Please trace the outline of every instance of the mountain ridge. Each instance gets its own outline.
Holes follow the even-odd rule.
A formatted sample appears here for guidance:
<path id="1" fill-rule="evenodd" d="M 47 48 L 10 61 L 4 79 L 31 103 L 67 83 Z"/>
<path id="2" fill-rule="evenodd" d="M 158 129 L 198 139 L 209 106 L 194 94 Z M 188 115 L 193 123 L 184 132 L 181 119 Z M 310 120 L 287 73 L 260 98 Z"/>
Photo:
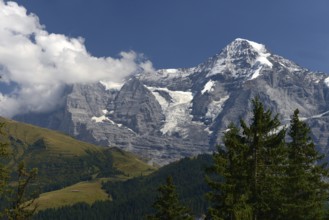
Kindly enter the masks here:
<path id="1" fill-rule="evenodd" d="M 162 69 L 155 72 L 143 72 L 127 80 L 121 88 L 109 89 L 101 83 L 86 85 L 74 85 L 68 90 L 64 107 L 56 112 L 44 116 L 45 120 L 31 119 L 31 115 L 19 116 L 17 119 L 46 127 L 51 127 L 44 121 L 58 121 L 57 125 L 52 124 L 52 129 L 60 130 L 85 141 L 106 146 L 114 146 L 133 152 L 154 163 L 162 165 L 186 156 L 212 152 L 217 144 L 221 143 L 222 134 L 230 122 L 238 123 L 240 118 L 249 120 L 249 112 L 251 108 L 251 98 L 259 96 L 264 105 L 275 113 L 279 113 L 283 123 L 287 123 L 294 109 L 299 108 L 302 117 L 307 118 L 312 129 L 312 134 L 322 152 L 327 153 L 329 145 L 329 118 L 323 113 L 329 110 L 329 77 L 325 73 L 313 72 L 269 51 L 264 45 L 244 39 L 238 38 L 224 48 L 218 53 L 195 67 L 175 69 Z M 318 115 L 322 117 L 313 117 Z"/>

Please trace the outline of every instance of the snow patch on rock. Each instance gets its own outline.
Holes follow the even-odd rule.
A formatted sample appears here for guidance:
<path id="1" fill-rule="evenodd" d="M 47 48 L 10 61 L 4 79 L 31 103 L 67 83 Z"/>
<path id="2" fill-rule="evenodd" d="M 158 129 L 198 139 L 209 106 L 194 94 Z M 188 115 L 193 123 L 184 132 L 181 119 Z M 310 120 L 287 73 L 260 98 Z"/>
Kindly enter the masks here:
<path id="1" fill-rule="evenodd" d="M 124 84 L 123 82 L 119 83 L 120 82 L 106 81 L 100 81 L 100 83 L 104 86 L 106 90 L 120 90 L 121 88 Z"/>
<path id="2" fill-rule="evenodd" d="M 200 92 L 203 94 L 206 92 L 213 91 L 213 88 L 215 84 L 215 81 L 209 80 L 205 85 L 202 91 Z"/>
<path id="3" fill-rule="evenodd" d="M 225 71 L 228 67 L 229 64 L 226 64 L 225 60 L 222 59 L 218 61 L 209 72 L 207 75 L 207 77 L 210 77 L 219 73 L 221 73 Z"/>
<path id="4" fill-rule="evenodd" d="M 178 71 L 178 69 L 166 69 L 166 72 L 172 74 L 179 72 Z"/>
<path id="5" fill-rule="evenodd" d="M 329 86 L 329 78 L 328 76 L 325 80 L 324 78 L 324 82 L 328 88 Z"/>
<path id="6" fill-rule="evenodd" d="M 256 78 L 260 76 L 260 71 L 262 68 L 262 66 L 260 66 L 253 74 L 250 79 L 251 80 Z"/>
<path id="7" fill-rule="evenodd" d="M 91 120 L 97 123 L 99 123 L 107 121 L 111 122 L 113 124 L 115 123 L 112 121 L 104 115 L 98 117 L 94 116 L 92 117 Z"/>
<path id="8" fill-rule="evenodd" d="M 326 111 L 326 112 L 316 115 L 315 115 L 310 118 L 320 118 L 326 115 L 328 115 L 329 111 Z"/>
<path id="9" fill-rule="evenodd" d="M 184 133 L 184 129 L 183 128 L 186 123 L 192 121 L 192 117 L 190 114 L 190 108 L 192 105 L 193 96 L 191 91 L 173 91 L 166 88 L 147 87 L 153 94 L 161 106 L 162 109 L 165 116 L 165 123 L 161 129 L 162 134 L 171 134 L 175 132 Z M 169 102 L 164 98 L 156 91 L 163 91 L 167 92 L 170 96 L 173 99 Z"/>
<path id="10" fill-rule="evenodd" d="M 98 116 L 100 117 L 94 116 L 90 119 L 96 123 L 110 122 L 110 123 L 114 125 L 116 124 L 118 127 L 118 124 L 117 124 L 108 117 L 106 116 L 108 112 L 106 109 L 102 110 L 102 113 L 105 115 Z"/>
<path id="11" fill-rule="evenodd" d="M 210 135 L 213 133 L 210 129 L 211 128 L 207 127 L 203 130 L 206 132 Z"/>
<path id="12" fill-rule="evenodd" d="M 208 118 L 211 118 L 213 121 L 218 116 L 223 109 L 224 103 L 229 99 L 229 95 L 222 97 L 219 101 L 215 101 L 215 100 L 211 102 L 208 106 L 208 110 L 205 116 Z"/>

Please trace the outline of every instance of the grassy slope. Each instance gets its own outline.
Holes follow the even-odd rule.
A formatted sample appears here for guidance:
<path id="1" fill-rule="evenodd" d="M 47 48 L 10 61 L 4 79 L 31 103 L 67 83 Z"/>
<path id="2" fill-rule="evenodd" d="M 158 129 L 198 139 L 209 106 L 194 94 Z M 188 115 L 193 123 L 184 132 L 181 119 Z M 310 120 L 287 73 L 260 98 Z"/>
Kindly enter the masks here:
<path id="1" fill-rule="evenodd" d="M 10 136 L 24 143 L 25 147 L 28 147 L 28 145 L 32 145 L 39 140 L 43 139 L 46 145 L 46 150 L 45 154 L 51 154 L 49 155 L 57 154 L 61 156 L 70 157 L 86 156 L 89 152 L 100 153 L 104 152 L 105 148 L 84 142 L 79 141 L 71 137 L 59 132 L 54 131 L 23 123 L 17 122 L 12 120 L 6 119 L 0 117 L 0 122 L 5 122 L 6 126 L 5 127 L 6 133 Z M 113 166 L 124 173 L 126 175 L 131 176 L 146 175 L 155 170 L 155 168 L 147 164 L 132 153 L 126 152 L 116 148 L 112 148 L 110 149 L 113 160 Z"/>
<path id="2" fill-rule="evenodd" d="M 172 176 L 177 189 L 177 192 L 180 197 L 180 201 L 187 207 L 188 207 L 195 216 L 199 216 L 204 213 L 209 205 L 205 198 L 205 193 L 209 191 L 209 188 L 204 180 L 205 168 L 209 167 L 212 163 L 212 155 L 200 155 L 194 158 L 186 158 L 168 165 L 160 168 L 156 171 L 149 175 L 130 179 L 126 181 L 108 182 L 103 184 L 103 188 L 111 194 L 111 201 L 103 201 L 94 203 L 92 206 L 80 204 L 70 206 L 62 207 L 58 209 L 50 209 L 39 212 L 33 219 L 40 220 L 46 220 L 59 219 L 63 220 L 76 219 L 95 219 L 100 220 L 104 219 L 123 220 L 140 220 L 145 219 L 145 216 L 154 212 L 152 206 L 158 194 L 157 190 L 159 186 L 165 184 L 166 177 Z"/>
<path id="3" fill-rule="evenodd" d="M 155 171 L 155 168 L 147 164 L 143 161 L 141 160 L 133 154 L 128 152 L 126 152 L 116 148 L 111 149 L 111 150 L 113 158 L 113 166 L 122 172 L 125 176 L 129 178 L 138 176 L 142 176 L 147 175 Z"/>
<path id="4" fill-rule="evenodd" d="M 86 155 L 86 151 L 101 152 L 101 148 L 91 144 L 79 141 L 69 136 L 63 134 L 59 132 L 53 131 L 35 126 L 3 118 L 0 118 L 0 122 L 5 122 L 5 129 L 8 134 L 14 138 L 21 141 L 25 144 L 30 145 L 41 139 L 45 141 L 47 145 L 47 151 L 50 153 L 57 153 L 69 157 Z"/>
<path id="5" fill-rule="evenodd" d="M 39 198 L 35 202 L 39 208 L 36 210 L 43 210 L 49 208 L 55 208 L 67 205 L 71 205 L 79 202 L 83 202 L 87 203 L 91 205 L 96 201 L 102 201 L 109 200 L 109 196 L 101 187 L 101 183 L 99 180 L 91 181 L 80 182 L 71 186 L 62 189 L 49 192 L 41 194 Z"/>
<path id="6" fill-rule="evenodd" d="M 153 172 L 155 169 L 139 159 L 135 155 L 115 148 L 111 149 L 113 157 L 113 165 L 124 174 L 122 174 L 109 178 L 101 178 L 91 181 L 85 181 L 66 187 L 62 189 L 49 192 L 41 194 L 39 198 L 35 200 L 38 205 L 38 211 L 43 210 L 49 208 L 56 208 L 81 202 L 91 204 L 97 201 L 104 201 L 110 199 L 109 195 L 102 189 L 102 182 L 106 182 L 111 181 L 111 182 L 122 181 L 135 177 L 142 175 L 147 175 Z"/>
<path id="7" fill-rule="evenodd" d="M 53 189 L 49 186 L 57 182 L 61 183 L 52 187 L 61 189 L 41 194 L 37 201 L 42 209 L 52 207 L 57 207 L 78 202 L 85 202 L 90 204 L 98 200 L 104 200 L 108 199 L 108 195 L 102 190 L 100 181 L 111 181 L 124 180 L 135 176 L 146 175 L 156 170 L 132 154 L 115 148 L 107 149 L 83 142 L 77 140 L 61 133 L 11 120 L 0 118 L 0 122 L 5 122 L 5 130 L 8 136 L 5 140 L 10 140 L 11 150 L 13 154 L 13 160 L 9 161 L 9 165 L 13 170 L 17 163 L 22 160 L 25 161 L 28 167 L 37 167 L 39 171 L 38 181 L 42 186 L 49 187 L 43 190 Z M 79 182 L 86 178 L 92 180 Z M 69 187 L 61 188 L 66 185 L 70 185 Z"/>

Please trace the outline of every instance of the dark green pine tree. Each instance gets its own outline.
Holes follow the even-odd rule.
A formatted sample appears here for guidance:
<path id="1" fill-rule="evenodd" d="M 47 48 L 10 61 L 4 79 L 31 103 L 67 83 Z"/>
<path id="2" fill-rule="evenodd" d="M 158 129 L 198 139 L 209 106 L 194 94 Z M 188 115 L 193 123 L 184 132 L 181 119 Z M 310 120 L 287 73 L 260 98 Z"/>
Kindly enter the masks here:
<path id="1" fill-rule="evenodd" d="M 320 219 L 324 219 L 325 211 L 324 206 L 328 199 L 328 183 L 324 180 L 328 179 L 328 170 L 325 163 L 319 163 L 324 156 L 318 153 L 310 136 L 310 129 L 307 124 L 299 119 L 299 111 L 297 108 L 291 118 L 291 123 L 289 133 L 288 133 L 292 140 L 287 144 L 288 148 L 288 157 L 287 178 L 284 190 L 287 196 L 287 200 L 285 203 L 285 219 L 308 219 L 313 220 Z"/>
<path id="2" fill-rule="evenodd" d="M 151 216 L 147 216 L 147 220 L 191 220 L 193 219 L 189 213 L 187 208 L 180 204 L 178 197 L 178 195 L 176 192 L 176 188 L 174 184 L 173 183 L 173 178 L 170 176 L 168 176 L 165 185 L 160 186 L 158 190 L 160 194 L 157 198 L 153 206 L 156 210 L 155 214 Z"/>
<path id="3" fill-rule="evenodd" d="M 253 116 L 249 127 L 242 119 L 241 121 L 241 125 L 243 133 L 244 144 L 248 145 L 249 151 L 246 157 L 248 162 L 248 174 L 251 197 L 249 201 L 253 208 L 253 220 L 276 219 L 280 219 L 282 216 L 282 204 L 285 198 L 285 197 L 282 193 L 282 188 L 285 172 L 285 161 L 286 156 L 285 143 L 285 138 L 286 130 L 280 127 L 281 123 L 278 118 L 278 115 L 272 116 L 271 110 L 265 110 L 263 105 L 258 98 L 252 99 L 253 107 Z"/>
<path id="4" fill-rule="evenodd" d="M 241 119 L 242 134 L 237 127 L 231 125 L 223 140 L 225 146 L 224 150 L 219 148 L 218 153 L 214 153 L 214 164 L 212 168 L 212 174 L 208 176 L 208 183 L 212 190 L 208 196 L 212 205 L 209 211 L 208 219 L 252 219 L 256 220 L 273 219 L 279 219 L 282 214 L 281 210 L 284 197 L 281 191 L 285 173 L 285 160 L 286 156 L 285 145 L 285 129 L 280 128 L 281 123 L 278 119 L 278 115 L 273 117 L 271 110 L 265 110 L 258 98 L 256 98 L 252 101 L 253 105 L 253 116 L 249 126 Z"/>
<path id="5" fill-rule="evenodd" d="M 248 146 L 244 144 L 239 133 L 239 129 L 231 123 L 228 130 L 225 134 L 223 140 L 226 149 L 224 150 L 218 146 L 218 152 L 213 154 L 214 164 L 208 170 L 209 175 L 206 176 L 206 180 L 212 190 L 207 196 L 212 205 L 208 210 L 208 219 L 226 219 L 247 220 L 252 218 L 252 207 L 247 203 L 250 196 L 250 192 L 248 182 L 248 172 L 247 168 L 248 166 L 246 158 L 248 150 Z"/>

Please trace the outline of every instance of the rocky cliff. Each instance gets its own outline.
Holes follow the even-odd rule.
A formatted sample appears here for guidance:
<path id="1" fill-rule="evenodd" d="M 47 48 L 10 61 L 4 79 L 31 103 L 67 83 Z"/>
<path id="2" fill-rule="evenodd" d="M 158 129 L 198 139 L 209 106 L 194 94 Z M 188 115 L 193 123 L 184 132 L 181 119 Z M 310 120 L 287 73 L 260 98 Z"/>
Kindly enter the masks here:
<path id="1" fill-rule="evenodd" d="M 145 72 L 128 79 L 120 89 L 109 89 L 100 82 L 92 85 L 74 85 L 67 89 L 66 101 L 62 108 L 55 112 L 41 115 L 30 115 L 18 116 L 16 119 L 65 132 L 82 140 L 106 146 L 116 146 L 133 152 L 152 162 L 159 164 L 165 164 L 183 157 L 213 151 L 216 144 L 220 143 L 222 135 L 230 122 L 238 123 L 240 118 L 248 120 L 251 108 L 251 99 L 256 96 L 260 97 L 266 107 L 272 109 L 274 113 L 279 113 L 283 123 L 287 124 L 294 109 L 298 108 L 302 117 L 312 128 L 312 134 L 318 146 L 326 154 L 329 148 L 329 75 L 308 70 L 280 56 L 271 53 L 264 45 L 243 39 L 236 39 L 219 53 L 194 68 L 158 70 L 154 73 Z"/>

